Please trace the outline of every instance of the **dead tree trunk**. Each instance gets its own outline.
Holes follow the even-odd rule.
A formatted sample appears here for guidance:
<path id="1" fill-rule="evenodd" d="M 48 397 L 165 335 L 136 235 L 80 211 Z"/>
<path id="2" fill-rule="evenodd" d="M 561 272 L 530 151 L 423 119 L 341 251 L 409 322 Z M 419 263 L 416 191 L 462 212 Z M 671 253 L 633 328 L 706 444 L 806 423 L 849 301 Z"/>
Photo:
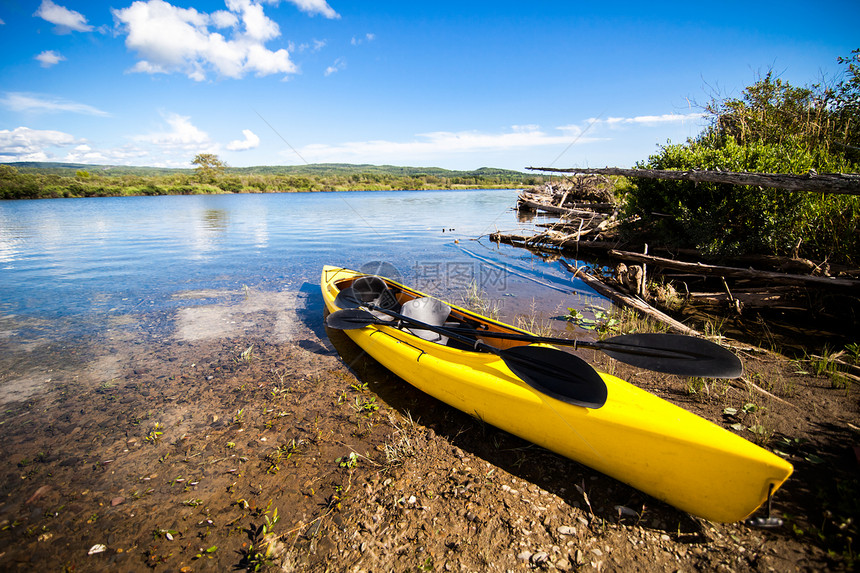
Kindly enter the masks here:
<path id="1" fill-rule="evenodd" d="M 711 265 L 700 263 L 690 263 L 632 252 L 613 250 L 607 254 L 614 257 L 629 261 L 653 264 L 660 267 L 702 275 L 719 276 L 727 278 L 762 279 L 782 284 L 821 287 L 850 290 L 856 292 L 860 291 L 860 281 L 848 279 L 779 273 L 768 271 Z"/>
<path id="2" fill-rule="evenodd" d="M 771 174 L 744 172 L 712 171 L 683 171 L 616 168 L 612 167 L 600 168 L 566 168 L 528 167 L 525 169 L 558 173 L 615 175 L 636 178 L 692 181 L 698 183 L 723 183 L 735 185 L 776 188 L 788 191 L 799 191 L 840 194 L 860 195 L 860 174 L 818 174 L 812 171 L 805 175 L 781 174 Z"/>

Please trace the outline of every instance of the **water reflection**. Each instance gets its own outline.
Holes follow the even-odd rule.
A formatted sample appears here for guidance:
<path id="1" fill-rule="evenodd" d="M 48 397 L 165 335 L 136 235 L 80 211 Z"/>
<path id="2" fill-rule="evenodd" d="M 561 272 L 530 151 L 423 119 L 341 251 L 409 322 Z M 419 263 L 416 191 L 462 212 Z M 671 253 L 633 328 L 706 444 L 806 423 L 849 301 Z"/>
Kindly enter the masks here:
<path id="1" fill-rule="evenodd" d="M 0 264 L 4 265 L 2 268 L 7 270 L 12 268 L 12 266 L 8 264 L 14 262 L 18 253 L 17 245 L 20 243 L 20 239 L 11 234 L 8 230 L 0 227 Z"/>
<path id="2" fill-rule="evenodd" d="M 173 296 L 180 291 L 201 290 L 240 292 L 244 285 L 270 290 L 290 289 L 306 283 L 318 284 L 321 265 L 334 264 L 357 267 L 371 259 L 390 262 L 404 272 L 406 282 L 422 280 L 418 273 L 428 267 L 448 269 L 460 262 L 482 265 L 458 248 L 492 229 L 514 231 L 520 226 L 513 208 L 517 190 L 489 191 L 445 191 L 142 197 L 28 201 L 0 201 L 0 291 L 3 312 L 52 320 L 108 311 L 112 313 L 165 310 L 198 303 Z M 483 253 L 499 258 L 502 264 L 534 258 L 526 252 L 495 247 Z M 571 282 L 558 267 L 536 262 L 545 271 Z"/>
<path id="3" fill-rule="evenodd" d="M 227 211 L 220 209 L 210 209 L 212 208 L 203 210 L 201 220 L 205 229 L 217 232 L 223 232 L 227 230 L 229 218 Z"/>

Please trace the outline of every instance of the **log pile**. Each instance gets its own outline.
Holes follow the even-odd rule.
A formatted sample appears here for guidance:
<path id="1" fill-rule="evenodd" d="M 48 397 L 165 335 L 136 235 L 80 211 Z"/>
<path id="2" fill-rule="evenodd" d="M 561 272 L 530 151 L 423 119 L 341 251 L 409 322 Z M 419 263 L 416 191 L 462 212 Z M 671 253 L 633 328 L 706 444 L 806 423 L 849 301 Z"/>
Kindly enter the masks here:
<path id="1" fill-rule="evenodd" d="M 822 330 L 856 337 L 856 328 L 860 318 L 860 269 L 850 269 L 794 257 L 747 257 L 724 264 L 703 263 L 701 254 L 691 251 L 658 250 L 648 255 L 648 245 L 624 243 L 618 232 L 622 224 L 635 222 L 619 217 L 619 207 L 612 201 L 611 185 L 602 185 L 606 180 L 594 175 L 580 175 L 570 181 L 552 183 L 520 194 L 517 207 L 521 214 L 539 211 L 555 216 L 556 220 L 536 225 L 538 232 L 529 235 L 502 233 L 489 235 L 492 241 L 530 249 L 545 256 L 596 259 L 602 263 L 601 282 L 619 295 L 606 295 L 618 302 L 636 307 L 641 313 L 657 315 L 663 310 L 681 317 L 693 315 L 717 315 L 762 322 L 764 316 L 796 316 L 813 322 Z M 679 332 L 682 327 L 657 316 Z M 566 265 L 583 278 L 583 269 Z M 596 281 L 598 277 L 589 275 L 587 280 Z"/>
<path id="2" fill-rule="evenodd" d="M 591 175 L 582 175 L 558 182 L 549 182 L 540 187 L 521 192 L 518 199 L 517 208 L 520 213 L 542 212 L 558 216 L 558 220 L 551 223 L 537 225 L 543 232 L 526 240 L 527 244 L 535 246 L 545 243 L 550 245 L 561 246 L 571 241 L 579 241 L 586 237 L 591 240 L 612 234 L 623 223 L 619 218 L 619 207 L 612 193 L 613 185 L 611 181 L 603 176 Z"/>

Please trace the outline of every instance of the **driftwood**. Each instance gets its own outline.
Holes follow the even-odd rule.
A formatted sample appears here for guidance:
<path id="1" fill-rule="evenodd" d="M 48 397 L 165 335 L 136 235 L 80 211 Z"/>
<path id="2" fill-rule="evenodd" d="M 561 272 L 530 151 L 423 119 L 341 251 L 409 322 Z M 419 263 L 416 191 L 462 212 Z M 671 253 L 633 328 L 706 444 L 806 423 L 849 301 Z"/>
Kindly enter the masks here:
<path id="1" fill-rule="evenodd" d="M 579 250 L 582 242 L 581 238 L 587 235 L 594 234 L 599 235 L 615 229 L 631 219 L 622 221 L 608 218 L 595 225 L 588 226 L 588 223 L 584 223 L 580 230 L 570 233 L 560 232 L 552 228 L 527 238 L 520 235 L 510 235 L 497 232 L 489 235 L 490 239 L 495 242 L 503 242 L 514 246 L 527 247 L 538 245 L 551 245 L 560 249 Z"/>
<path id="2" fill-rule="evenodd" d="M 521 248 L 527 248 L 533 251 L 538 252 L 555 260 L 560 256 L 560 249 L 554 245 L 532 245 L 525 243 L 532 237 L 527 237 L 522 235 L 498 232 L 495 232 L 488 235 L 489 240 L 494 242 L 507 244 Z M 617 242 L 613 241 L 595 240 L 583 240 L 575 243 L 574 248 L 570 250 L 571 256 L 577 256 L 576 251 L 581 251 L 588 252 L 600 255 L 604 255 L 609 251 L 615 249 L 619 246 Z"/>
<path id="3" fill-rule="evenodd" d="M 729 383 L 733 386 L 741 390 L 746 389 L 755 391 L 759 393 L 796 410 L 801 410 L 798 407 L 777 396 L 752 382 L 745 377 L 741 377 L 740 381 L 747 385 L 743 387 L 738 383 L 733 380 L 729 380 Z"/>
<path id="4" fill-rule="evenodd" d="M 534 210 L 539 210 L 560 215 L 572 217 L 592 216 L 598 214 L 594 211 L 606 211 L 611 209 L 612 205 L 607 203 L 603 203 L 592 205 L 581 203 L 568 204 L 572 206 L 561 206 L 552 204 L 549 200 L 523 192 L 518 199 L 518 206 Z"/>
<path id="5" fill-rule="evenodd" d="M 754 279 L 771 281 L 776 283 L 814 287 L 822 287 L 834 289 L 849 289 L 860 292 L 860 281 L 856 280 L 816 276 L 790 274 L 733 267 L 710 265 L 702 263 L 690 263 L 632 252 L 613 250 L 608 253 L 614 257 L 629 261 L 652 264 L 660 267 L 688 272 L 700 275 L 719 276 L 727 278 Z"/>
<path id="6" fill-rule="evenodd" d="M 698 307 L 709 307 L 717 309 L 735 308 L 738 312 L 745 307 L 764 308 L 770 308 L 795 311 L 804 311 L 804 307 L 792 306 L 785 294 L 768 292 L 739 292 L 734 291 L 721 293 L 706 293 L 692 292 L 688 294 L 691 303 Z"/>
<path id="7" fill-rule="evenodd" d="M 860 195 L 860 174 L 818 174 L 811 171 L 805 175 L 752 173 L 748 172 L 706 171 L 687 171 L 631 169 L 609 167 L 603 168 L 566 168 L 529 167 L 525 169 L 559 173 L 612 175 L 639 178 L 692 181 L 698 183 L 723 183 L 735 185 L 744 185 L 782 189 L 788 191 L 797 191 L 840 194 Z"/>
<path id="8" fill-rule="evenodd" d="M 647 304 L 639 298 L 617 291 L 583 270 L 575 267 L 562 259 L 561 263 L 578 278 L 600 294 L 619 304 L 630 307 L 641 313 L 667 325 L 673 330 L 682 334 L 694 335 L 700 335 L 701 333 L 689 327 Z"/>
<path id="9" fill-rule="evenodd" d="M 665 323 L 671 323 L 674 330 L 681 332 L 696 332 L 644 302 L 671 307 L 677 304 L 679 294 L 685 303 L 683 312 L 713 311 L 722 316 L 729 310 L 738 315 L 752 309 L 773 317 L 774 311 L 785 316 L 813 316 L 836 325 L 851 325 L 850 318 L 859 312 L 860 269 L 845 268 L 825 262 L 814 262 L 799 258 L 796 253 L 790 257 L 762 256 L 738 257 L 731 267 L 670 259 L 683 253 L 690 261 L 701 253 L 675 249 L 662 257 L 649 255 L 647 244 L 643 254 L 621 250 L 617 233 L 613 228 L 639 219 L 635 217 L 623 222 L 617 219 L 617 206 L 613 206 L 611 217 L 592 211 L 592 203 L 574 203 L 575 189 L 568 185 L 547 183 L 541 193 L 521 192 L 518 206 L 526 212 L 529 205 L 572 218 L 545 225 L 533 235 L 492 233 L 490 240 L 540 252 L 545 259 L 556 260 L 564 254 L 578 258 L 583 254 L 615 257 L 624 261 L 616 270 L 619 289 L 634 294 L 628 295 L 615 291 L 592 276 L 570 268 L 593 289 L 621 305 L 630 306 Z M 784 188 L 794 190 L 860 194 L 860 174 L 817 175 L 813 173 L 806 176 L 722 172 L 603 169 L 570 169 L 528 168 L 565 173 L 593 173 Z M 651 288 L 645 287 L 647 265 L 660 269 L 658 273 L 665 279 L 678 279 L 684 292 L 673 294 L 679 283 L 674 281 Z M 795 329 L 778 318 L 777 323 L 782 332 L 795 330 L 802 335 L 809 335 L 809 328 Z M 839 318 L 841 311 L 848 319 L 847 323 Z M 835 326 L 840 334 L 845 326 Z M 588 201 L 600 199 L 582 196 Z M 752 267 L 773 269 L 756 270 Z"/>

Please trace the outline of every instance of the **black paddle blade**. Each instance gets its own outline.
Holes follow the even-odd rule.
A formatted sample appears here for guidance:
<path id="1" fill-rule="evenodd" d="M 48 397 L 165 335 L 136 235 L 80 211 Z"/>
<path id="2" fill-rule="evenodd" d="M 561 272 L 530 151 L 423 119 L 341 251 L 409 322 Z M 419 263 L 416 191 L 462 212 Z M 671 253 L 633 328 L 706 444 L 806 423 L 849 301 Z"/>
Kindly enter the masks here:
<path id="1" fill-rule="evenodd" d="M 498 354 L 514 374 L 538 391 L 565 402 L 592 409 L 601 408 L 606 402 L 608 393 L 606 385 L 602 378 L 588 363 L 576 356 L 554 348 L 538 346 L 517 346 L 499 352 Z"/>
<path id="2" fill-rule="evenodd" d="M 712 342 L 697 337 L 660 333 L 640 333 L 613 337 L 598 345 L 601 350 L 616 360 L 645 369 L 684 376 L 732 379 L 743 375 L 743 365 L 739 358 L 730 351 Z"/>
<path id="3" fill-rule="evenodd" d="M 371 301 L 364 301 L 360 300 L 359 295 L 350 287 L 341 290 L 338 294 L 334 301 L 334 304 L 341 309 L 353 309 L 359 307 Z"/>
<path id="4" fill-rule="evenodd" d="M 360 329 L 370 325 L 377 324 L 380 322 L 372 313 L 358 308 L 349 308 L 336 311 L 330 314 L 326 318 L 326 325 L 330 328 L 341 330 L 349 330 Z"/>

